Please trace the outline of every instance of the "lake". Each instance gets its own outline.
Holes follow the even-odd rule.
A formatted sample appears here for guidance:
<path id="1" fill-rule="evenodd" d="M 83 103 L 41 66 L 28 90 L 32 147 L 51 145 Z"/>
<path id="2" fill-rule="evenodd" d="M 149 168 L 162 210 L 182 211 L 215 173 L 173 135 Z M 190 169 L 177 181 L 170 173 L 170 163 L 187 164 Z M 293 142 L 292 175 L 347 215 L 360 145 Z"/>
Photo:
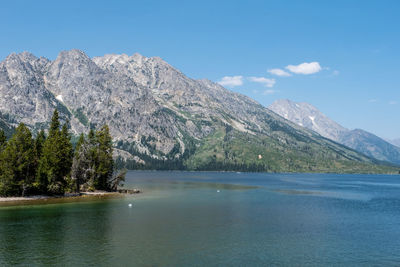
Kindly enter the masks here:
<path id="1" fill-rule="evenodd" d="M 89 202 L 9 207 L 0 207 L 0 266 L 56 265 L 67 266 L 296 266 L 396 266 L 400 265 L 400 176 L 374 175 L 294 174 L 191 172 L 149 172 L 129 171 L 127 176 L 125 188 L 141 188 L 144 194 Z"/>

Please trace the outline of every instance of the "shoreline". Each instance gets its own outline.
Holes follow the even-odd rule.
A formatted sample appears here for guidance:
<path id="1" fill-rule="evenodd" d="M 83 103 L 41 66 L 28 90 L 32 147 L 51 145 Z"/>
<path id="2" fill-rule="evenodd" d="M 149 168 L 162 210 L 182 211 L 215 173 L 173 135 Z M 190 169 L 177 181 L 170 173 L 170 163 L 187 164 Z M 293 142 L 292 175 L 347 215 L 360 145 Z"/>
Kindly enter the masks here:
<path id="1" fill-rule="evenodd" d="M 132 170 L 128 169 L 129 172 L 185 172 L 192 173 L 196 172 L 205 173 L 224 173 L 249 174 L 253 173 L 258 174 L 296 174 L 294 175 L 301 174 L 305 174 L 316 175 L 320 174 L 349 175 L 391 175 L 389 176 L 396 175 L 400 175 L 400 168 L 398 172 L 385 173 L 381 172 L 368 172 L 370 173 L 364 172 L 366 173 L 358 172 L 304 172 L 266 172 L 262 171 L 258 172 L 254 171 L 234 171 L 228 170 L 230 171 L 218 170 L 165 170 L 161 170 L 153 169 L 155 170 L 147 169 L 136 169 Z"/>
<path id="2" fill-rule="evenodd" d="M 71 193 L 67 193 L 63 195 L 54 196 L 44 195 L 37 195 L 22 197 L 0 197 L 0 206 L 13 206 L 24 205 L 45 204 L 62 203 L 81 202 L 97 200 L 104 199 L 108 199 L 122 197 L 129 195 L 138 194 L 143 192 L 138 189 L 120 189 L 114 192 L 100 191 L 89 192 Z"/>

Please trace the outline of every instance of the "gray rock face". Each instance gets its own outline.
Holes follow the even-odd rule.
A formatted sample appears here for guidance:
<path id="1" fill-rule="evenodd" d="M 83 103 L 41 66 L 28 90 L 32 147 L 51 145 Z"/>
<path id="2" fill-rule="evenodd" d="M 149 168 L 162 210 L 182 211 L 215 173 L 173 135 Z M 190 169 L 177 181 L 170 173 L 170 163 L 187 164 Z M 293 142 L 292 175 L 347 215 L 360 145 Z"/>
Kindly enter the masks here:
<path id="1" fill-rule="evenodd" d="M 293 102 L 286 99 L 281 99 L 283 100 L 278 100 L 271 104 L 268 108 L 286 119 L 295 123 L 301 126 L 312 130 L 327 138 L 331 139 L 335 141 L 339 141 L 341 134 L 348 131 L 348 130 L 326 116 L 322 113 L 316 108 L 310 104 L 304 102 L 300 103 Z"/>
<path id="2" fill-rule="evenodd" d="M 360 129 L 357 129 L 343 133 L 340 139 L 340 143 L 341 143 L 363 153 L 371 156 L 377 159 L 382 160 L 389 161 L 400 165 L 400 148 L 395 146 L 376 136 L 370 133 Z"/>
<path id="3" fill-rule="evenodd" d="M 400 164 L 400 149 L 384 140 L 370 133 L 360 129 L 350 130 L 343 127 L 326 116 L 315 107 L 307 103 L 297 103 L 286 99 L 282 100 L 278 100 L 271 104 L 268 108 L 278 114 L 290 121 L 314 131 L 325 137 L 354 149 L 364 154 L 383 161 L 388 161 L 396 164 Z"/>
<path id="4" fill-rule="evenodd" d="M 38 58 L 29 53 L 25 52 L 20 54 L 10 54 L 4 61 L 0 63 L 0 90 L 1 94 L 0 101 L 0 109 L 1 113 L 10 115 L 12 119 L 33 126 L 37 123 L 42 123 L 49 120 L 51 112 L 58 106 L 58 102 L 52 93 L 47 90 L 44 79 L 44 73 L 49 63 L 48 59 Z"/>
<path id="5" fill-rule="evenodd" d="M 215 132 L 223 125 L 227 125 L 238 132 L 270 139 L 277 154 L 294 148 L 305 153 L 303 147 L 299 142 L 312 143 L 314 147 L 322 147 L 333 157 L 340 159 L 346 154 L 345 160 L 350 158 L 370 163 L 370 159 L 340 146 L 286 120 L 248 97 L 230 91 L 208 80 L 194 80 L 187 77 L 179 71 L 158 57 L 148 58 L 138 54 L 132 55 L 107 55 L 91 59 L 81 51 L 77 50 L 62 51 L 54 61 L 36 57 L 30 53 L 12 54 L 0 63 L 0 111 L 7 126 L 23 122 L 34 130 L 46 128 L 55 108 L 59 110 L 61 119 L 70 121 L 73 134 L 85 133 L 92 127 L 108 124 L 116 145 L 121 150 L 116 150 L 116 156 L 142 162 L 136 155 L 146 155 L 154 159 L 163 159 L 180 158 L 191 148 L 199 145 L 204 138 Z M 321 114 L 321 118 L 310 108 L 310 116 L 315 116 L 315 122 L 319 123 L 325 121 Z M 336 130 L 325 133 L 334 136 L 343 129 L 335 124 Z M 125 153 L 129 151 L 135 151 L 134 155 Z"/>
<path id="6" fill-rule="evenodd" d="M 140 153 L 144 153 L 157 157 L 170 152 L 176 144 L 180 144 L 180 153 L 184 154 L 186 138 L 200 139 L 214 131 L 212 124 L 214 120 L 220 120 L 230 124 L 242 132 L 255 125 L 261 130 L 260 118 L 250 112 L 271 113 L 254 101 L 244 96 L 233 93 L 210 81 L 190 79 L 158 57 L 149 58 L 136 54 L 132 56 L 122 55 L 107 55 L 91 59 L 80 50 L 62 51 L 54 61 L 43 58 L 38 58 L 27 52 L 9 55 L 0 65 L 0 112 L 10 116 L 14 124 L 23 122 L 33 129 L 46 128 L 54 109 L 59 108 L 61 119 L 70 121 L 73 134 L 87 132 L 89 128 L 107 123 L 116 141 L 125 141 L 136 144 L 136 148 Z M 144 145 L 141 137 L 151 137 Z M 251 125 L 243 120 L 250 121 Z"/>

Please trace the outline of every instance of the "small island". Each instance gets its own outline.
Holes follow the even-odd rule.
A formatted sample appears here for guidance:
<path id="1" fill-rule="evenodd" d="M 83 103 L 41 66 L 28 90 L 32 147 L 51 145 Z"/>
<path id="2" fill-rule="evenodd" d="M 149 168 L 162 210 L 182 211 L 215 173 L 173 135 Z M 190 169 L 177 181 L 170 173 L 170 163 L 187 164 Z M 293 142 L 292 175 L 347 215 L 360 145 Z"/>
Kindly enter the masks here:
<path id="1" fill-rule="evenodd" d="M 33 137 L 31 132 L 23 123 L 19 124 L 11 138 L 7 141 L 5 133 L 0 130 L 0 202 L 31 201 L 41 201 L 51 199 L 61 199 L 65 198 L 72 199 L 88 197 L 111 197 L 121 194 L 127 194 L 140 193 L 139 189 L 120 189 L 123 184 L 127 169 L 116 171 L 113 156 L 112 138 L 107 125 L 103 125 L 100 129 L 96 130 L 91 129 L 86 137 L 82 133 L 75 145 L 71 142 L 72 137 L 68 130 L 68 121 L 61 126 L 57 109 L 53 113 L 47 137 L 43 129 Z"/>

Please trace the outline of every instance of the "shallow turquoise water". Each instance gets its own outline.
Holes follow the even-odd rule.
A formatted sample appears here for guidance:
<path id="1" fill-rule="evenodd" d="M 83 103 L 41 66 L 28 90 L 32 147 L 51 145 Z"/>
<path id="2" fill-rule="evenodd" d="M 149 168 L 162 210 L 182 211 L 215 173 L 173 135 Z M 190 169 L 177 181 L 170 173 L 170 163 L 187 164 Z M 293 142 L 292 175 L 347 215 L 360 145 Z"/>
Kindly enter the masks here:
<path id="1" fill-rule="evenodd" d="M 358 266 L 400 266 L 400 176 L 368 175 L 288 174 L 169 172 L 128 172 L 126 187 L 137 187 L 143 189 L 143 194 L 120 199 L 112 199 L 93 202 L 0 208 L 0 266 L 18 265 L 25 266 L 50 265 L 73 266 L 291 266 Z M 128 207 L 129 202 L 133 204 L 132 208 Z"/>

